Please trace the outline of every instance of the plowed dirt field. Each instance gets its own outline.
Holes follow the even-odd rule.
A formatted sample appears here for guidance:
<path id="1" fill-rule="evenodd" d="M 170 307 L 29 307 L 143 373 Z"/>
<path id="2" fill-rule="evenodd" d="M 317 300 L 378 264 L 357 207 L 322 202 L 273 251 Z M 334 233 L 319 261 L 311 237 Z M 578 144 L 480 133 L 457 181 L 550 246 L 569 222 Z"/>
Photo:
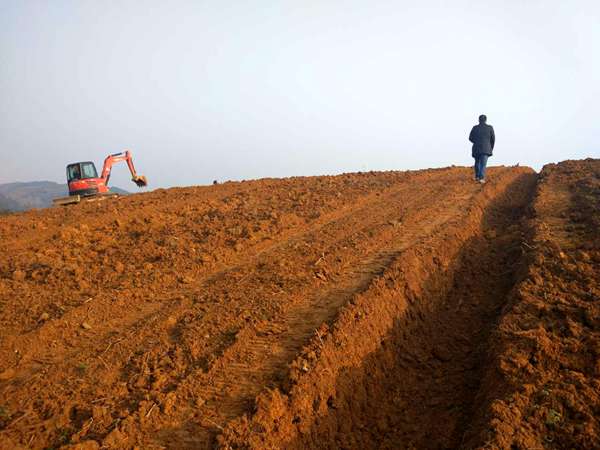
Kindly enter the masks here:
<path id="1" fill-rule="evenodd" d="M 541 175 L 522 167 L 491 168 L 487 185 L 474 183 L 470 168 L 454 168 L 405 172 L 384 172 L 229 183 L 210 187 L 180 188 L 0 217 L 0 449 L 43 448 L 115 449 L 308 448 L 536 448 L 598 448 L 599 330 L 599 160 L 588 160 L 545 167 Z"/>

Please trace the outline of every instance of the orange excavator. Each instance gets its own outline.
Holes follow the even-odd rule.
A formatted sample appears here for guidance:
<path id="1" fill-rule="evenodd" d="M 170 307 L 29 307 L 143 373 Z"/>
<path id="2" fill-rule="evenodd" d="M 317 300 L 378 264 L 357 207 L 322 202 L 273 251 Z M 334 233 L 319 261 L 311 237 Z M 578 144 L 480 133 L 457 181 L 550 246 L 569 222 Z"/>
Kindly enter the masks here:
<path id="1" fill-rule="evenodd" d="M 112 167 L 115 163 L 125 161 L 131 173 L 133 182 L 139 187 L 147 186 L 147 181 L 146 177 L 137 175 L 135 168 L 133 164 L 132 155 L 130 151 L 123 152 L 109 155 L 104 161 L 103 170 L 99 178 L 94 163 L 89 161 L 69 164 L 66 168 L 67 180 L 69 192 L 69 196 L 55 199 L 53 201 L 55 205 L 64 205 L 78 203 L 82 200 L 87 200 L 104 198 L 118 195 L 110 191 L 108 184 L 110 178 Z"/>

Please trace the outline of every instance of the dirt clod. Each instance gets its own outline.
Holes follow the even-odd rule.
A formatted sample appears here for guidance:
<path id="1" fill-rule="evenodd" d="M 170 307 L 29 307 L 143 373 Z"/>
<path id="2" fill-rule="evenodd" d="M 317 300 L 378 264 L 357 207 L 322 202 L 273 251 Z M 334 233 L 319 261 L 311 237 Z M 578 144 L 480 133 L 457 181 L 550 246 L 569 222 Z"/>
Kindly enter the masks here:
<path id="1" fill-rule="evenodd" d="M 16 281 L 21 281 L 25 280 L 26 276 L 26 274 L 24 271 L 20 270 L 15 270 L 12 274 L 12 279 Z"/>

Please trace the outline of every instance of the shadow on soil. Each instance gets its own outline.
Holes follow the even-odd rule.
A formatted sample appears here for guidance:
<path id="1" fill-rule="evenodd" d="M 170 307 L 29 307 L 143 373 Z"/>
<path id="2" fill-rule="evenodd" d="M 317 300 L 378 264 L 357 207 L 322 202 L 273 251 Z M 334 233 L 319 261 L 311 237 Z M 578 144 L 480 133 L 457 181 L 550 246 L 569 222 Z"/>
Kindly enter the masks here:
<path id="1" fill-rule="evenodd" d="M 300 422 L 301 436 L 281 447 L 289 449 L 335 449 L 462 448 L 462 439 L 472 419 L 479 412 L 474 410 L 473 402 L 479 388 L 488 338 L 498 320 L 506 297 L 516 281 L 522 260 L 522 240 L 526 229 L 522 219 L 528 210 L 537 179 L 537 174 L 524 174 L 511 184 L 486 210 L 480 227 L 444 273 L 432 274 L 425 284 L 424 295 L 412 302 L 404 314 L 396 320 L 394 327 L 377 351 L 364 360 L 362 366 L 343 371 L 335 383 L 335 395 L 327 399 L 328 411 L 304 430 Z"/>

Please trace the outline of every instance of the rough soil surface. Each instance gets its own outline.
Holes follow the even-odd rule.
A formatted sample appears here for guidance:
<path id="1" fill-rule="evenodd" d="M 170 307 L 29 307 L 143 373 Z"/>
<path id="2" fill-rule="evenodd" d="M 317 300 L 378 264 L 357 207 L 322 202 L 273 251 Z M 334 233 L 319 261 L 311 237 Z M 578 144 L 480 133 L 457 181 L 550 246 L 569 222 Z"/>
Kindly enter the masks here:
<path id="1" fill-rule="evenodd" d="M 507 303 L 489 349 L 489 362 L 476 405 L 479 411 L 479 417 L 467 438 L 471 446 L 505 449 L 600 449 L 600 160 L 583 160 L 548 165 L 542 170 L 533 207 L 534 213 L 530 226 L 526 272 Z"/>
<path id="2" fill-rule="evenodd" d="M 514 282 L 515 263 L 521 256 L 522 228 L 519 220 L 528 204 L 536 184 L 536 175 L 528 169 L 513 169 L 495 177 L 483 190 L 476 191 L 463 205 L 457 202 L 444 206 L 453 212 L 443 225 L 431 229 L 409 245 L 398 249 L 398 254 L 368 289 L 355 295 L 331 328 L 323 327 L 292 365 L 292 386 L 287 389 L 267 392 L 259 397 L 257 411 L 251 418 L 241 418 L 229 423 L 219 442 L 225 448 L 287 448 L 291 449 L 314 448 L 348 449 L 359 448 L 461 448 L 464 433 L 474 413 L 472 406 L 482 370 L 482 354 L 506 296 Z"/>
<path id="3" fill-rule="evenodd" d="M 491 375 L 513 337 L 495 331 L 501 316 L 503 324 L 516 304 L 515 276 L 526 273 L 524 253 L 539 248 L 522 218 L 536 189 L 537 175 L 527 168 L 493 168 L 486 186 L 472 182 L 470 168 L 453 168 L 412 172 L 390 172 L 231 183 L 203 188 L 170 189 L 99 202 L 0 217 L 0 352 L 0 448 L 174 448 L 454 448 L 482 445 L 482 436 L 491 440 L 489 415 L 499 385 L 503 393 L 515 388 L 505 377 L 498 383 Z M 597 190 L 592 174 L 579 184 Z M 546 174 L 538 193 L 552 186 Z M 586 250 L 594 269 L 594 251 Z"/>

